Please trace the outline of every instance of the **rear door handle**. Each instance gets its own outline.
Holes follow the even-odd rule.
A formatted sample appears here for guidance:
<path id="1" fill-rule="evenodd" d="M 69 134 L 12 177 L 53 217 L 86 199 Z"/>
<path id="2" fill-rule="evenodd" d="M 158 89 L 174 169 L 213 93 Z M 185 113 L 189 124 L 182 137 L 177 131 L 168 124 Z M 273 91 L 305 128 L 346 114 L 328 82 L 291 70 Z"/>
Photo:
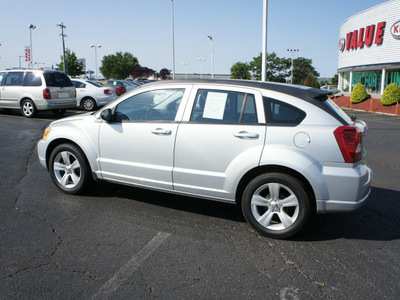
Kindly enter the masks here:
<path id="1" fill-rule="evenodd" d="M 157 128 L 151 131 L 153 134 L 160 135 L 171 135 L 172 133 L 172 131 L 170 130 L 166 130 L 162 128 Z"/>
<path id="2" fill-rule="evenodd" d="M 250 133 L 246 131 L 240 131 L 242 132 L 234 133 L 234 135 L 235 137 L 243 139 L 255 139 L 259 138 L 259 134 L 254 133 Z"/>

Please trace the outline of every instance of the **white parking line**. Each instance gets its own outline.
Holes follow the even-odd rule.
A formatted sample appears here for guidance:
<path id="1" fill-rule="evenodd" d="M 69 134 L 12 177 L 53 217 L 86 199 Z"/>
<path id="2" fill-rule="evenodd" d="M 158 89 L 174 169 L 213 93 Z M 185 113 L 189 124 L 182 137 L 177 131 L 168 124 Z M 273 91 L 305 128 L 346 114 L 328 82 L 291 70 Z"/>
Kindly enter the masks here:
<path id="1" fill-rule="evenodd" d="M 120 287 L 134 271 L 139 268 L 144 261 L 168 238 L 172 234 L 164 232 L 159 232 L 156 236 L 151 239 L 140 251 L 136 254 L 111 278 L 106 282 L 103 285 L 90 299 L 106 298 Z"/>

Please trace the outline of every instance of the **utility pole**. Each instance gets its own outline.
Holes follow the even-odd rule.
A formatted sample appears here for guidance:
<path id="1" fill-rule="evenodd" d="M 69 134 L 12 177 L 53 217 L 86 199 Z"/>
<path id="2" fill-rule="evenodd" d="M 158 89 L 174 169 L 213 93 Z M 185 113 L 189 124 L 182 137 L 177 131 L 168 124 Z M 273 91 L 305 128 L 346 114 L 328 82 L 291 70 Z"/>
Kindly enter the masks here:
<path id="1" fill-rule="evenodd" d="M 64 33 L 64 28 L 66 28 L 67 27 L 63 25 L 63 23 L 55 25 L 61 28 L 61 34 L 63 46 L 63 70 L 66 74 L 66 64 L 65 47 L 65 39 L 66 35 Z"/>

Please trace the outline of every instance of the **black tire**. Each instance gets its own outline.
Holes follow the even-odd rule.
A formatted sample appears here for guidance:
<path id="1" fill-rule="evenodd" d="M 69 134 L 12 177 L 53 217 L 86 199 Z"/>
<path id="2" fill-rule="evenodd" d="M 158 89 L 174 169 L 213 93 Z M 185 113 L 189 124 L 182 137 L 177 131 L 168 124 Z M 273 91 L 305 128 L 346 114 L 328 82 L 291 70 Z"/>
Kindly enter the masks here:
<path id="1" fill-rule="evenodd" d="M 281 173 L 267 173 L 254 178 L 247 186 L 244 191 L 242 199 L 242 210 L 245 218 L 250 225 L 260 234 L 267 237 L 281 239 L 291 237 L 303 228 L 310 218 L 311 208 L 309 199 L 303 184 L 295 178 L 289 175 Z"/>
<path id="2" fill-rule="evenodd" d="M 57 110 L 52 110 L 53 114 L 57 116 L 61 116 L 65 114 L 66 113 L 66 109 L 55 109 Z"/>
<path id="3" fill-rule="evenodd" d="M 89 97 L 87 97 L 81 100 L 81 106 L 83 110 L 88 111 L 92 111 L 96 109 L 97 107 L 96 102 L 93 98 Z"/>
<path id="4" fill-rule="evenodd" d="M 76 146 L 72 144 L 61 144 L 54 149 L 51 154 L 49 160 L 49 169 L 50 175 L 53 181 L 59 189 L 68 194 L 76 194 L 81 193 L 88 187 L 91 182 L 91 170 L 86 158 L 80 149 Z"/>
<path id="5" fill-rule="evenodd" d="M 28 99 L 25 99 L 21 104 L 21 114 L 25 117 L 29 118 L 34 117 L 37 113 L 37 109 L 35 105 L 32 100 Z"/>

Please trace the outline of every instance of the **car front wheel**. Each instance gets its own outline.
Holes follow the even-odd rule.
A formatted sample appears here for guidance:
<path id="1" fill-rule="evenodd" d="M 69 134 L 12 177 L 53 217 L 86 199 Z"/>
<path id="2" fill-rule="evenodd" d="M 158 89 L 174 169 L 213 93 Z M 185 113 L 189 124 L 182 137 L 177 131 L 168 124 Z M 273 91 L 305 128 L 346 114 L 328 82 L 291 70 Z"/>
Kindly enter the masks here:
<path id="1" fill-rule="evenodd" d="M 303 184 L 295 178 L 286 174 L 280 173 L 268 173 L 259 176 L 252 180 L 247 186 L 244 191 L 242 201 L 242 211 L 248 223 L 262 235 L 273 238 L 287 238 L 293 235 L 303 228 L 310 216 L 310 205 L 308 197 Z"/>
<path id="2" fill-rule="evenodd" d="M 90 181 L 90 168 L 84 155 L 80 149 L 76 146 L 71 144 L 61 144 L 52 151 L 49 161 L 49 169 L 51 178 L 58 188 L 69 194 L 77 194 L 81 192 L 86 188 Z"/>

